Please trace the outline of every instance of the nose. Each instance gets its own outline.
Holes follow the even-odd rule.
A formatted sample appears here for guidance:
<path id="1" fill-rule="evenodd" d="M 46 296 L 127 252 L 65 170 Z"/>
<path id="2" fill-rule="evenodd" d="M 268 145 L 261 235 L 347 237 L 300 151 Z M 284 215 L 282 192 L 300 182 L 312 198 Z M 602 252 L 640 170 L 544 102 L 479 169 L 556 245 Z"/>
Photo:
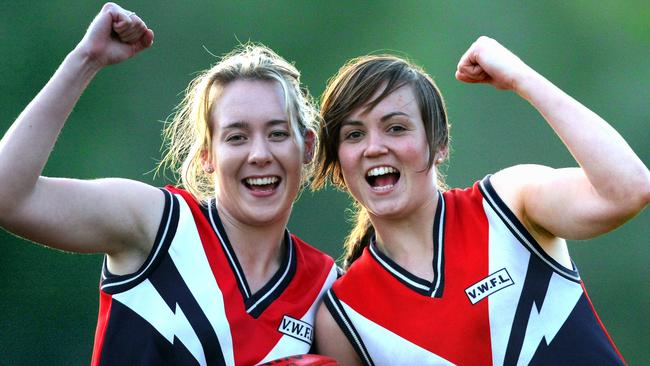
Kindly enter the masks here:
<path id="1" fill-rule="evenodd" d="M 373 157 L 380 156 L 388 152 L 388 148 L 386 147 L 384 139 L 381 134 L 373 131 L 368 131 L 366 139 L 366 145 L 363 153 L 364 157 Z"/>
<path id="2" fill-rule="evenodd" d="M 263 138 L 254 138 L 252 142 L 251 147 L 248 158 L 248 163 L 263 166 L 271 162 L 272 158 L 272 154 L 269 148 L 268 142 Z"/>

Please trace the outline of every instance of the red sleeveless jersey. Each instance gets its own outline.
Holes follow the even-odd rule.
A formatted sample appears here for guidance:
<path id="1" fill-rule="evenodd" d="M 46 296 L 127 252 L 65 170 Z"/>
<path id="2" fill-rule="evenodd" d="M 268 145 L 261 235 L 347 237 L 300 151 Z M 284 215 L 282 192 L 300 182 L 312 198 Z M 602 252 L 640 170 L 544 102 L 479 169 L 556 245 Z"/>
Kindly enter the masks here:
<path id="1" fill-rule="evenodd" d="M 418 278 L 394 262 L 371 242 L 345 275 L 336 282 L 325 298 L 328 309 L 366 365 L 618 365 L 624 362 L 599 320 L 589 300 L 577 271 L 566 268 L 547 255 L 496 193 L 487 177 L 467 190 L 454 189 L 439 195 L 434 225 L 434 240 L 433 281 Z"/>
<path id="2" fill-rule="evenodd" d="M 198 204 L 187 191 L 166 186 L 164 213 L 155 243 L 148 258 L 137 272 L 120 277 L 110 274 L 104 265 L 100 287 L 100 308 L 93 355 L 92 365 L 161 364 L 187 365 L 251 365 L 291 355 L 307 353 L 311 349 L 315 313 L 321 297 L 336 278 L 336 268 L 332 259 L 291 234 L 285 233 L 286 252 L 279 270 L 265 286 L 255 293 L 251 291 L 220 220 L 214 202 L 207 206 Z"/>

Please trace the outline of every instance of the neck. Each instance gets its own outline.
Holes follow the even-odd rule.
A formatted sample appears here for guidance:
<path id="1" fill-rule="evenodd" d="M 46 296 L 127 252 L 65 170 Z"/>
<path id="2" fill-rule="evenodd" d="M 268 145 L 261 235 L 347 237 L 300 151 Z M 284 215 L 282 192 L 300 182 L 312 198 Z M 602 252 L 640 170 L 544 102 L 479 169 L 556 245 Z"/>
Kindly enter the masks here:
<path id="1" fill-rule="evenodd" d="M 370 219 L 376 233 L 377 247 L 390 258 L 402 267 L 421 278 L 430 279 L 433 275 L 432 269 L 433 251 L 433 226 L 438 200 L 437 192 L 432 198 L 405 217 L 395 218 L 378 217 L 370 214 Z"/>
<path id="2" fill-rule="evenodd" d="M 220 211 L 220 217 L 227 235 L 239 262 L 242 267 L 250 288 L 254 292 L 268 282 L 280 266 L 285 248 L 283 244 L 286 225 L 288 221 L 288 217 L 278 220 L 266 225 L 247 225 L 236 220 L 227 214 Z"/>

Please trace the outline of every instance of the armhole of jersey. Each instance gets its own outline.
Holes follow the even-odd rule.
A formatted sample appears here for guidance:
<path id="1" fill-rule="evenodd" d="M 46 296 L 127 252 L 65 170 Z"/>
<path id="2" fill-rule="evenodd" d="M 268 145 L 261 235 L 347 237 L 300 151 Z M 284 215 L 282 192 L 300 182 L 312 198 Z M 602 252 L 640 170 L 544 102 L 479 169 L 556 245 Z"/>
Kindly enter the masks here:
<path id="1" fill-rule="evenodd" d="M 125 275 L 115 275 L 110 272 L 107 267 L 107 259 L 106 254 L 104 257 L 100 285 L 100 289 L 105 292 L 111 294 L 116 294 L 127 290 L 135 286 L 147 278 L 152 271 L 156 268 L 161 259 L 166 253 L 175 235 L 178 223 L 179 215 L 179 203 L 175 195 L 164 189 L 160 189 L 164 193 L 165 200 L 163 212 L 154 243 L 147 258 L 137 271 L 133 273 Z"/>
<path id="2" fill-rule="evenodd" d="M 346 337 L 357 353 L 364 365 L 369 366 L 373 366 L 374 364 L 362 340 L 345 311 L 339 299 L 337 298 L 332 289 L 329 289 L 324 298 L 325 304 L 328 310 Z"/>
<path id="3" fill-rule="evenodd" d="M 580 283 L 581 279 L 572 258 L 571 261 L 573 270 L 567 268 L 548 255 L 542 247 L 534 238 L 526 228 L 500 197 L 495 190 L 490 181 L 490 174 L 479 182 L 479 188 L 484 199 L 492 209 L 499 217 L 503 223 L 525 248 L 547 265 L 556 273 L 561 276 L 572 281 Z"/>

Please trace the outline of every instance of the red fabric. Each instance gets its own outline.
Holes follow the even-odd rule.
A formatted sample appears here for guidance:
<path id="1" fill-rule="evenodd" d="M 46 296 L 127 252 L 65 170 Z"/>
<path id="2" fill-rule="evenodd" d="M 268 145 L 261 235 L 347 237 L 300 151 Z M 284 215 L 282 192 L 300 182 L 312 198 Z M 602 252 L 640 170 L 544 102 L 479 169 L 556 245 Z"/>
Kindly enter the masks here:
<path id="1" fill-rule="evenodd" d="M 99 312 L 97 325 L 95 335 L 91 365 L 95 366 L 99 365 L 99 360 L 101 359 L 101 355 L 103 344 L 105 331 L 109 321 L 110 313 L 112 302 L 112 295 L 107 294 L 100 290 Z"/>
<path id="2" fill-rule="evenodd" d="M 457 364 L 477 365 L 490 364 L 492 360 L 487 298 L 473 306 L 465 294 L 465 289 L 474 283 L 477 278 L 488 277 L 488 224 L 482 206 L 482 198 L 478 186 L 474 185 L 471 194 L 458 194 L 460 190 L 453 190 L 445 193 L 446 211 L 444 249 L 444 300 L 420 294 L 409 288 L 386 270 L 373 258 L 366 247 L 362 256 L 352 265 L 347 273 L 333 285 L 333 289 L 338 298 L 349 305 L 365 317 L 415 344 Z M 461 226 L 469 216 L 471 222 L 481 222 L 470 230 Z M 470 245 L 481 249 L 467 249 Z M 373 299 L 370 305 L 367 299 Z"/>
<path id="3" fill-rule="evenodd" d="M 240 365 L 258 363 L 274 346 L 283 334 L 277 331 L 280 322 L 285 314 L 298 320 L 305 314 L 318 295 L 332 266 L 333 262 L 328 256 L 308 245 L 298 238 L 292 235 L 297 262 L 295 274 L 288 286 L 276 300 L 256 319 L 246 313 L 244 301 L 225 253 L 212 229 L 210 222 L 206 219 L 199 206 L 188 192 L 171 187 L 167 187 L 171 192 L 181 194 L 185 199 L 192 211 L 204 248 L 207 257 L 218 285 L 223 294 L 226 313 L 232 334 L 235 364 Z"/>

